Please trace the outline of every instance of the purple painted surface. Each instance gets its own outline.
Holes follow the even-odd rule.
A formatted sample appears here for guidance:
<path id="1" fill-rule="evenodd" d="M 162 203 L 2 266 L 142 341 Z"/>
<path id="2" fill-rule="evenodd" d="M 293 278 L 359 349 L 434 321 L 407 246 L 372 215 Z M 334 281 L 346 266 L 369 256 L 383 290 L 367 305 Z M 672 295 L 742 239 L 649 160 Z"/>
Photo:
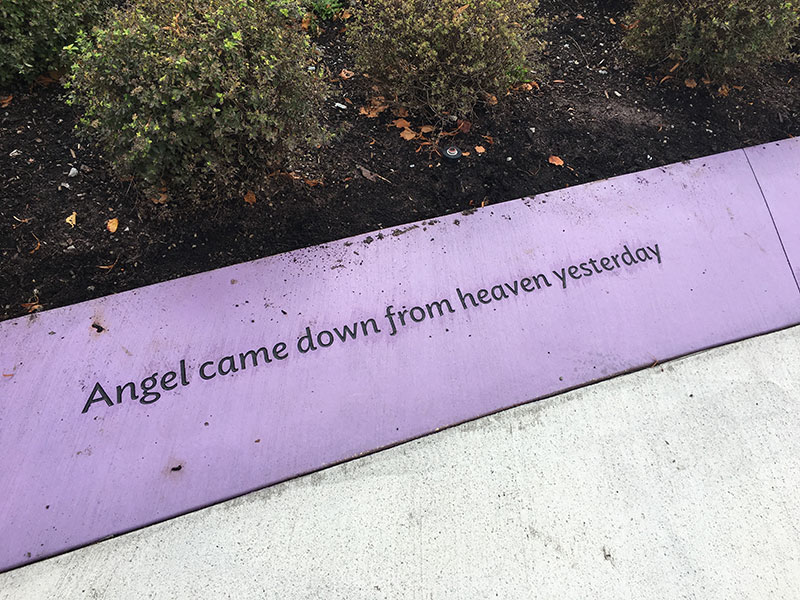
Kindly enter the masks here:
<path id="1" fill-rule="evenodd" d="M 750 148 L 745 151 L 768 204 L 788 259 L 793 267 L 796 281 L 800 282 L 800 138 L 794 138 L 758 147 Z"/>
<path id="2" fill-rule="evenodd" d="M 0 570 L 170 517 L 453 424 L 664 359 L 800 322 L 800 297 L 769 214 L 742 150 L 495 206 L 285 254 L 0 323 L 0 540 Z M 178 370 L 181 359 L 186 359 L 188 386 L 168 375 L 167 386 L 179 384 L 151 405 L 128 400 L 110 407 L 100 400 L 81 413 L 97 382 L 115 399 L 115 386 Z M 200 364 L 265 346 L 270 351 L 283 340 L 289 357 L 204 381 L 198 374 Z M 373 318 L 382 332 L 361 336 L 301 355 L 295 344 L 307 325 L 317 332 Z M 393 336 L 384 310 L 418 306 L 447 298 L 455 311 L 410 323 Z M 506 299 L 463 309 L 455 289 L 473 293 L 503 283 Z M 573 280 L 565 270 L 566 289 L 554 272 L 591 259 L 603 272 Z M 625 244 L 633 251 L 650 246 L 652 259 L 627 267 L 620 255 Z M 542 273 L 552 286 L 531 290 L 529 277 Z M 605 272 L 601 258 L 616 256 L 622 266 Z"/>

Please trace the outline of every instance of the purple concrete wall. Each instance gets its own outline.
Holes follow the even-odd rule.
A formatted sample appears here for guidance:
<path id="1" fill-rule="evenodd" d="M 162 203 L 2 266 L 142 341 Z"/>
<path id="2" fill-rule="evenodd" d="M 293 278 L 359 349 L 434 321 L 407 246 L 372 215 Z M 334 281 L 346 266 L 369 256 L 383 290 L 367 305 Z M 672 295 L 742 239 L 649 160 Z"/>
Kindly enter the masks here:
<path id="1" fill-rule="evenodd" d="M 745 150 L 746 154 L 770 209 L 788 259 L 792 264 L 796 281 L 800 282 L 800 138 L 794 138 Z"/>
<path id="2" fill-rule="evenodd" d="M 743 151 L 739 151 L 503 204 L 289 253 L 0 323 L 0 569 L 6 569 L 114 534 L 149 524 L 463 421 L 681 354 L 800 323 L 800 297 L 771 218 Z M 152 404 L 130 399 L 132 385 L 124 388 L 118 405 L 116 387 L 132 381 L 140 398 L 151 374 L 168 389 Z M 271 361 L 229 373 L 241 354 L 265 346 Z M 336 338 L 330 346 L 302 353 L 296 345 L 307 326 L 322 344 Z M 350 339 L 343 326 L 356 323 L 357 339 Z"/>

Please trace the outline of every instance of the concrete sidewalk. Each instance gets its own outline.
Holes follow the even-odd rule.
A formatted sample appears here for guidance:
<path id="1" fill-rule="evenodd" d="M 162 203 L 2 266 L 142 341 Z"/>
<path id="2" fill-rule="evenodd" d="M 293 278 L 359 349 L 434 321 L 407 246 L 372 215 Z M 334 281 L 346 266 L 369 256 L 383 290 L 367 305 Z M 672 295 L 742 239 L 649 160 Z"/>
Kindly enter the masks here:
<path id="1" fill-rule="evenodd" d="M 461 599 L 494 598 L 769 599 L 800 598 L 800 331 L 798 327 L 688 357 L 492 416 L 73 552 L 0 575 L 0 599 L 73 598 L 316 598 Z"/>

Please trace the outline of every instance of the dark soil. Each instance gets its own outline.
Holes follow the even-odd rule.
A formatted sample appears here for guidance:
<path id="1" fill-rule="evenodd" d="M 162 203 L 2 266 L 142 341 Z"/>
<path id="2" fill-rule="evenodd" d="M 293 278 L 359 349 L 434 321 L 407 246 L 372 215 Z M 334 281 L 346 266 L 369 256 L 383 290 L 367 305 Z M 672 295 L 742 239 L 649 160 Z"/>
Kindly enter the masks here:
<path id="1" fill-rule="evenodd" d="M 55 83 L 5 91 L 14 96 L 7 108 L 0 110 L 0 320 L 23 315 L 32 309 L 48 309 L 222 266 L 413 221 L 800 134 L 800 79 L 796 65 L 777 64 L 731 86 L 726 97 L 718 93 L 719 83 L 687 88 L 680 68 L 669 74 L 670 64 L 642 66 L 620 47 L 626 2 L 596 0 L 542 0 L 542 11 L 550 18 L 549 45 L 537 89 L 516 91 L 472 117 L 470 132 L 440 138 L 441 146 L 453 143 L 470 154 L 454 162 L 441 158 L 419 139 L 407 142 L 390 122 L 397 118 L 389 108 L 374 119 L 361 116 L 357 110 L 375 96 L 370 80 L 360 74 L 335 82 L 325 121 L 337 134 L 329 146 L 296 159 L 285 174 L 272 177 L 272 193 L 259 195 L 254 206 L 240 200 L 211 203 L 212 208 L 201 209 L 179 198 L 158 206 L 138 193 L 134 182 L 122 181 L 112 173 L 97 147 L 80 141 L 73 132 L 78 112 L 63 102 L 64 91 Z M 317 41 L 332 75 L 354 65 L 344 48 L 341 23 L 330 23 Z M 458 123 L 434 121 L 413 113 L 406 118 L 416 132 L 423 124 L 437 127 L 425 139 L 436 142 L 437 132 L 456 130 Z M 119 219 L 116 234 L 105 229 L 109 218 Z M 562 158 L 564 167 L 547 162 L 551 154 Z M 74 228 L 64 220 L 76 212 Z M 78 176 L 67 177 L 74 166 Z"/>

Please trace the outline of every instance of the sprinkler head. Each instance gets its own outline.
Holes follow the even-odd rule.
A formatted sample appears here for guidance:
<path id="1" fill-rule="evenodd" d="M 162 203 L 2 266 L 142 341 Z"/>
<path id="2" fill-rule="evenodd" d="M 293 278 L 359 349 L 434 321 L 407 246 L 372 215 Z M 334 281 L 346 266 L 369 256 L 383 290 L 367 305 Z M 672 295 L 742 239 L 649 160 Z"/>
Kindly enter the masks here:
<path id="1" fill-rule="evenodd" d="M 450 160 L 455 160 L 459 159 L 462 155 L 462 151 L 458 147 L 454 146 L 448 146 L 443 152 L 443 157 Z"/>

